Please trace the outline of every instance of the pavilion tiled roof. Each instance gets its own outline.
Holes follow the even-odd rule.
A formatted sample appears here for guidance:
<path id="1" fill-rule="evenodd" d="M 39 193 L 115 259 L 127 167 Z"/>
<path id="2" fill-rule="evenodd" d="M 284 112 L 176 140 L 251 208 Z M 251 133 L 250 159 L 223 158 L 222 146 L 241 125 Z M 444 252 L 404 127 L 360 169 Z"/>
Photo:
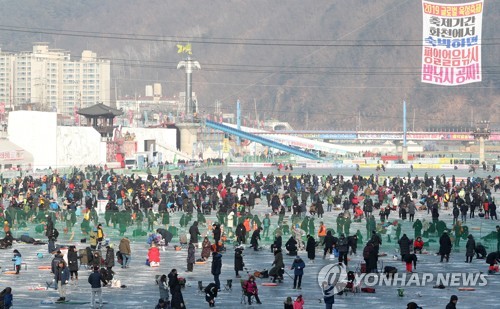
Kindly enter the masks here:
<path id="1" fill-rule="evenodd" d="M 84 108 L 83 108 L 76 112 L 80 115 L 90 117 L 102 116 L 107 117 L 111 117 L 123 115 L 123 111 L 117 109 L 106 105 L 102 103 L 98 103 L 98 104 Z"/>

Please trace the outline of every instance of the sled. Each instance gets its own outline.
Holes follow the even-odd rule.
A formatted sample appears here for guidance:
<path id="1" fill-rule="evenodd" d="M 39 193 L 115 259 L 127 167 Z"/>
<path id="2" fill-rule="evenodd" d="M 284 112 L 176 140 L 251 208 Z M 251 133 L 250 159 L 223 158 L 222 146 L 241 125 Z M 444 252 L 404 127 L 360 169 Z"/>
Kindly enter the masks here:
<path id="1" fill-rule="evenodd" d="M 462 287 L 457 289 L 460 291 L 475 291 L 475 288 L 465 287 Z"/>
<path id="2" fill-rule="evenodd" d="M 59 301 L 56 299 L 44 299 L 46 300 L 42 300 L 41 303 L 43 305 L 61 304 L 68 305 L 85 305 L 90 304 L 90 301 L 73 300 L 69 300 Z M 107 304 L 107 302 L 103 302 L 103 304 Z M 99 304 L 99 302 L 96 302 L 96 304 Z"/>
<path id="3" fill-rule="evenodd" d="M 43 266 L 38 266 L 38 269 L 41 270 L 51 270 L 52 268 L 51 266 L 41 265 Z"/>
<path id="4" fill-rule="evenodd" d="M 278 285 L 277 283 L 269 282 L 265 282 L 260 285 L 265 286 L 278 286 Z"/>
<path id="5" fill-rule="evenodd" d="M 200 265 L 205 264 L 208 262 L 206 261 L 196 261 L 195 264 Z"/>
<path id="6" fill-rule="evenodd" d="M 10 275 L 15 275 L 16 273 L 16 271 L 4 271 L 3 274 Z"/>

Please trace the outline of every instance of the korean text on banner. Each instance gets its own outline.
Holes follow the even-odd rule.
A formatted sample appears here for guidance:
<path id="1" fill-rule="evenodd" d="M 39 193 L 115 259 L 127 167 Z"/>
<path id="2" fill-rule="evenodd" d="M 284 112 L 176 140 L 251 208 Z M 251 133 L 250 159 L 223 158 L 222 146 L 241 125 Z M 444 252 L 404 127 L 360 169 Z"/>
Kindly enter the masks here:
<path id="1" fill-rule="evenodd" d="M 482 81 L 481 54 L 481 43 L 482 15 L 484 7 L 484 1 L 459 4 L 445 4 L 423 1 L 423 38 L 421 82 L 440 85 L 453 86 Z"/>

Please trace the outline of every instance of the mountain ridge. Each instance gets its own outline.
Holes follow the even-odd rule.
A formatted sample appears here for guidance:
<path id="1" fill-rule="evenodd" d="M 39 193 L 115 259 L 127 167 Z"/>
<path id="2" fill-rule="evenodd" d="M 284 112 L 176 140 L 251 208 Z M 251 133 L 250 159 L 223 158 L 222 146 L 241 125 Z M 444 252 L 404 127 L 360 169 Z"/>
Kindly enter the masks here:
<path id="1" fill-rule="evenodd" d="M 294 128 L 352 130 L 357 128 L 370 129 L 402 129 L 402 100 L 408 102 L 408 117 L 415 115 L 415 129 L 424 129 L 434 126 L 464 126 L 475 120 L 487 120 L 500 127 L 498 96 L 500 83 L 498 65 L 500 50 L 495 23 L 499 16 L 500 6 L 493 1 L 485 1 L 482 38 L 489 44 L 482 47 L 483 82 L 457 87 L 447 87 L 420 83 L 422 24 L 421 1 L 369 0 L 333 1 L 254 1 L 232 0 L 196 1 L 150 0 L 138 2 L 130 0 L 112 1 L 72 1 L 54 0 L 44 1 L 44 6 L 35 0 L 17 1 L 3 1 L 6 16 L 1 25 L 35 29 L 31 32 L 11 32 L 0 29 L 0 47 L 4 50 L 30 50 L 33 41 L 49 41 L 50 47 L 70 50 L 75 57 L 84 49 L 90 49 L 112 61 L 112 88 L 116 84 L 120 96 L 143 92 L 146 84 L 162 81 L 164 92 L 171 97 L 184 89 L 184 73 L 175 69 L 182 57 L 176 53 L 175 44 L 192 37 L 193 54 L 203 69 L 193 74 L 193 89 L 198 95 L 201 112 L 214 112 L 216 100 L 221 101 L 224 112 L 235 112 L 235 101 L 241 99 L 244 115 L 254 117 L 254 99 L 260 119 L 275 118 L 290 122 Z M 51 29 L 71 31 L 95 32 L 95 37 L 82 37 L 41 33 L 41 29 Z M 102 34 L 127 34 L 125 39 L 103 39 L 98 37 Z M 134 35 L 151 35 L 151 40 L 133 40 Z M 440 1 L 447 3 L 462 3 L 466 1 Z"/>

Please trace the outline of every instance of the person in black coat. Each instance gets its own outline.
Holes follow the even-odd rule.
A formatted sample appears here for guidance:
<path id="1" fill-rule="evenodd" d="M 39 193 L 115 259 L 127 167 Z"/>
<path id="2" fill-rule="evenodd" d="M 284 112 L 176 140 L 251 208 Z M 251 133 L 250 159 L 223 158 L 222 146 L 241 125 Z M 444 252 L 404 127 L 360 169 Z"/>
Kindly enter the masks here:
<path id="1" fill-rule="evenodd" d="M 235 233 L 237 237 L 237 241 L 240 245 L 245 243 L 246 235 L 246 230 L 242 222 L 239 225 L 238 223 Z"/>
<path id="2" fill-rule="evenodd" d="M 282 281 L 283 280 L 284 268 L 283 256 L 281 250 L 276 250 L 274 253 L 274 260 L 272 266 L 273 266 L 269 271 L 269 276 L 273 278 L 272 282 L 276 282 L 276 280 Z"/>
<path id="3" fill-rule="evenodd" d="M 171 299 L 171 308 L 176 309 L 180 309 L 185 308 L 185 304 L 183 298 L 183 296 L 181 290 L 181 286 L 179 282 L 177 271 L 176 269 L 172 269 L 170 273 L 168 275 L 168 284 L 170 289 Z"/>
<path id="4" fill-rule="evenodd" d="M 68 268 L 70 272 L 71 280 L 71 281 L 78 280 L 78 272 L 79 266 L 78 261 L 80 257 L 78 255 L 78 251 L 76 247 L 71 245 L 68 249 L 67 260 L 68 258 Z"/>
<path id="5" fill-rule="evenodd" d="M 326 257 L 327 252 L 328 253 L 332 254 L 333 248 L 335 244 L 335 239 L 331 231 L 327 231 L 327 234 L 323 240 L 322 246 L 323 244 L 324 246 L 324 252 L 323 259 L 327 258 Z"/>
<path id="6" fill-rule="evenodd" d="M 295 256 L 297 255 L 297 242 L 292 235 L 285 245 L 286 250 L 287 248 L 288 254 L 288 255 Z M 276 249 L 275 252 L 277 251 Z"/>
<path id="7" fill-rule="evenodd" d="M 450 299 L 450 302 L 447 304 L 446 309 L 456 309 L 456 305 L 458 301 L 458 297 L 456 295 L 452 295 Z"/>
<path id="8" fill-rule="evenodd" d="M 105 262 L 104 263 L 108 272 L 112 272 L 112 268 L 114 267 L 115 263 L 115 254 L 114 250 L 113 245 L 109 244 L 111 245 L 106 246 Z"/>
<path id="9" fill-rule="evenodd" d="M 281 249 L 282 245 L 282 238 L 281 233 L 277 233 L 275 237 L 275 239 L 272 245 L 271 246 L 271 252 L 273 252 L 278 249 L 282 250 Z"/>
<path id="10" fill-rule="evenodd" d="M 494 217 L 495 219 L 496 220 L 497 220 L 497 216 L 496 211 L 497 208 L 495 203 L 493 200 L 489 205 L 490 218 L 492 221 Z"/>
<path id="11" fill-rule="evenodd" d="M 174 235 L 167 230 L 162 228 L 158 228 L 156 231 L 157 233 L 161 235 L 165 242 L 165 245 L 169 245 L 167 244 L 172 240 L 173 236 Z"/>
<path id="12" fill-rule="evenodd" d="M 455 206 L 454 204 L 452 213 L 453 215 L 453 220 L 452 224 L 455 224 L 458 220 L 460 214 L 460 210 L 456 204 Z"/>
<path id="13" fill-rule="evenodd" d="M 403 234 L 403 235 L 399 241 L 398 242 L 400 248 L 401 260 L 404 261 L 405 261 L 405 257 L 410 254 L 410 247 L 412 243 L 412 240 L 409 239 L 406 234 Z"/>
<path id="14" fill-rule="evenodd" d="M 15 240 L 13 237 L 11 232 L 10 231 L 6 231 L 8 232 L 5 232 L 5 236 L 4 238 L 0 240 L 0 249 L 3 249 L 12 247 L 13 241 Z M 23 236 L 26 237 L 26 235 L 22 235 L 20 239 L 22 241 L 28 243 L 32 243 L 34 242 L 29 242 L 22 240 Z"/>
<path id="15" fill-rule="evenodd" d="M 486 255 L 487 255 L 486 248 L 480 243 L 476 243 L 475 254 L 476 252 L 476 259 L 485 259 Z"/>
<path id="16" fill-rule="evenodd" d="M 218 252 L 219 250 L 219 244 L 221 237 L 221 229 L 219 224 L 215 223 L 211 226 L 213 226 L 213 234 L 214 240 L 217 250 Z"/>
<path id="17" fill-rule="evenodd" d="M 340 238 L 338 239 L 337 244 L 336 246 L 339 254 L 339 263 L 344 263 L 347 267 L 348 263 L 348 259 L 347 257 L 349 249 L 348 242 L 348 241 L 344 234 L 341 234 Z"/>
<path id="18" fill-rule="evenodd" d="M 49 241 L 53 238 L 54 222 L 53 224 L 52 217 L 47 215 L 46 218 L 47 219 L 45 235 L 46 235 Z"/>
<path id="19" fill-rule="evenodd" d="M 221 273 L 222 265 L 222 256 L 221 254 L 217 252 L 213 252 L 212 254 L 212 258 L 211 273 L 214 277 L 214 280 L 218 290 L 220 290 L 220 282 L 219 277 Z"/>
<path id="20" fill-rule="evenodd" d="M 418 259 L 416 255 L 417 254 L 412 253 L 405 255 L 404 263 L 405 262 L 406 264 L 406 268 L 407 272 L 411 273 L 415 269 L 416 269 Z M 413 264 L 413 269 L 412 267 Z"/>
<path id="21" fill-rule="evenodd" d="M 58 231 L 54 228 L 54 224 L 51 216 L 46 216 L 47 221 L 45 235 L 47 236 L 48 240 L 48 251 L 49 253 L 53 253 L 56 249 L 55 243 L 57 240 L 57 236 L 58 232 L 55 231 Z"/>
<path id="22" fill-rule="evenodd" d="M 433 222 L 437 222 L 439 219 L 439 211 L 437 207 L 433 207 L 432 210 L 432 220 Z"/>
<path id="23" fill-rule="evenodd" d="M 196 221 L 194 221 L 192 226 L 189 229 L 190 239 L 190 243 L 194 243 L 194 244 L 198 243 L 198 235 L 201 235 L 200 231 L 199 233 L 198 222 Z"/>
<path id="24" fill-rule="evenodd" d="M 315 258 L 316 242 L 313 236 L 309 235 L 307 235 L 306 252 L 307 250 L 308 259 L 312 262 L 310 263 L 314 263 Z"/>
<path id="25" fill-rule="evenodd" d="M 244 267 L 243 254 L 243 248 L 239 247 L 238 246 L 235 250 L 234 261 L 234 268 L 236 276 L 236 278 L 241 278 L 240 274 L 239 276 L 239 271 L 243 271 Z"/>
<path id="26" fill-rule="evenodd" d="M 499 262 L 500 262 L 500 252 L 496 251 L 498 252 L 492 252 L 487 255 L 486 259 L 486 263 L 493 267 Z"/>
<path id="27" fill-rule="evenodd" d="M 452 246 L 451 240 L 447 232 L 444 232 L 440 238 L 439 243 L 440 244 L 439 253 L 441 255 L 441 259 L 440 262 L 444 262 L 443 261 L 446 256 L 446 262 L 450 261 L 449 260 L 449 256 L 451 252 Z"/>
<path id="28" fill-rule="evenodd" d="M 350 255 L 355 254 L 356 254 L 358 238 L 357 235 L 352 235 L 354 236 L 348 236 L 348 244 L 351 250 L 350 251 Z"/>
<path id="29" fill-rule="evenodd" d="M 205 294 L 205 299 L 209 305 L 209 307 L 215 307 L 215 298 L 217 297 L 218 289 L 215 283 L 211 283 L 207 285 L 204 290 Z"/>
<path id="30" fill-rule="evenodd" d="M 470 234 L 467 236 L 468 240 L 466 244 L 466 263 L 472 263 L 472 259 L 474 255 L 476 246 L 475 240 L 471 234 Z"/>
<path id="31" fill-rule="evenodd" d="M 377 260 L 374 258 L 375 254 L 375 250 L 372 242 L 369 240 L 363 250 L 363 258 L 365 262 L 366 266 L 366 273 L 370 273 L 377 268 Z"/>
<path id="32" fill-rule="evenodd" d="M 258 245 L 259 245 L 258 242 L 261 238 L 260 237 L 260 232 L 262 231 L 262 227 L 258 227 L 252 234 L 251 239 L 250 245 L 251 243 L 251 247 L 253 247 L 254 251 L 258 251 L 259 250 Z"/>
<path id="33" fill-rule="evenodd" d="M 377 257 L 378 255 L 380 246 L 382 245 L 382 241 L 381 237 L 377 234 L 375 230 L 372 230 L 372 232 L 371 241 L 376 251 Z M 399 235 L 398 236 L 399 238 Z M 378 261 L 378 258 L 377 259 Z"/>

